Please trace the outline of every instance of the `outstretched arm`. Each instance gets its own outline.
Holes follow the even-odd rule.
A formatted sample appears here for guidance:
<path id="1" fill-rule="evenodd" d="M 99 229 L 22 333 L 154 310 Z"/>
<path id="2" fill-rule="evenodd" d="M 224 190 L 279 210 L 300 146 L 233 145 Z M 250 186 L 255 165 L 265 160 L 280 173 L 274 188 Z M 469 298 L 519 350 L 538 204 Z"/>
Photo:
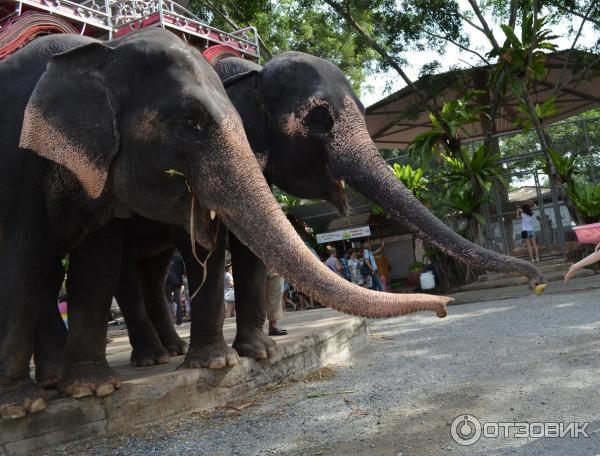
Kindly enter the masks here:
<path id="1" fill-rule="evenodd" d="M 584 267 L 592 264 L 596 262 L 600 261 L 600 250 L 596 247 L 597 250 L 580 261 L 572 265 L 564 276 L 564 280 L 567 281 L 574 275 L 576 271 Z"/>
<path id="2" fill-rule="evenodd" d="M 371 252 L 374 255 L 376 255 L 380 253 L 384 247 L 384 242 L 382 238 L 381 240 L 381 246 L 377 249 Z"/>

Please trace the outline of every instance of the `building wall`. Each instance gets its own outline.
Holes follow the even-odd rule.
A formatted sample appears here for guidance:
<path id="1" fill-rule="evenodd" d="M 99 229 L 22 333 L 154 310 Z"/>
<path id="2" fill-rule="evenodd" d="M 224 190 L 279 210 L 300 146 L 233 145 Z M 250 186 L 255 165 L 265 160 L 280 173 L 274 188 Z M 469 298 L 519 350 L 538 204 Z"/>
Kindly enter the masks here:
<path id="1" fill-rule="evenodd" d="M 408 266 L 415 261 L 415 254 L 413 246 L 413 234 L 406 234 L 387 237 L 383 238 L 385 243 L 384 254 L 387 258 L 392 269 L 391 272 L 391 278 L 394 279 L 403 278 L 407 277 L 408 271 Z"/>

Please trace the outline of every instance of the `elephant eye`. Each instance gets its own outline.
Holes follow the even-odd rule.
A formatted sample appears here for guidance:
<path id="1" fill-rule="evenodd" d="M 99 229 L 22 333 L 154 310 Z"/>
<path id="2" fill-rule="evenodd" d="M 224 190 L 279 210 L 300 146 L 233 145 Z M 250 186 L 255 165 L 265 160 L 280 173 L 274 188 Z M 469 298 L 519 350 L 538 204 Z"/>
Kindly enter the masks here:
<path id="1" fill-rule="evenodd" d="M 181 118 L 179 123 L 187 130 L 195 133 L 204 131 L 204 126 L 203 128 L 202 120 L 196 116 L 189 115 Z"/>
<path id="2" fill-rule="evenodd" d="M 317 106 L 310 111 L 306 116 L 303 123 L 307 126 L 312 133 L 317 134 L 326 134 L 330 132 L 334 124 L 334 120 L 327 106 Z"/>
<path id="3" fill-rule="evenodd" d="M 187 128 L 197 131 L 203 131 L 202 125 L 200 123 L 197 119 L 190 118 L 186 118 L 185 120 L 184 118 L 184 124 L 185 124 Z"/>

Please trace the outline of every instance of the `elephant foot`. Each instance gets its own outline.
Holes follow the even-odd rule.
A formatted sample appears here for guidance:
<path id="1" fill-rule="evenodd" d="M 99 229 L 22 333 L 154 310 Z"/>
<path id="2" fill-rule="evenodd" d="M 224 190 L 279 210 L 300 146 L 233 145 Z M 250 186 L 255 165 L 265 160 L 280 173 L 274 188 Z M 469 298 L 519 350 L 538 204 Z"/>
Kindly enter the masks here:
<path id="1" fill-rule="evenodd" d="M 224 340 L 220 341 L 198 347 L 191 347 L 187 353 L 181 366 L 191 368 L 199 368 L 220 369 L 233 366 L 239 363 L 239 358 L 237 352 L 232 348 L 228 346 Z"/>
<path id="2" fill-rule="evenodd" d="M 0 387 L 0 417 L 13 419 L 22 417 L 29 413 L 35 413 L 45 409 L 47 405 L 47 398 L 45 390 L 37 385 L 28 377 L 22 380 L 8 382 Z"/>
<path id="3" fill-rule="evenodd" d="M 45 361 L 42 365 L 36 364 L 35 371 L 35 380 L 37 385 L 45 389 L 55 389 L 62 378 L 64 374 L 63 365 L 63 360 L 60 361 Z"/>
<path id="4" fill-rule="evenodd" d="M 121 384 L 115 371 L 109 367 L 105 360 L 100 362 L 86 362 L 67 367 L 64 376 L 58 384 L 58 391 L 62 394 L 78 398 L 92 395 L 101 396 L 105 396 L 120 388 Z"/>
<path id="5" fill-rule="evenodd" d="M 133 366 L 140 367 L 146 367 L 161 364 L 165 364 L 169 362 L 171 358 L 170 352 L 161 347 L 160 349 L 142 348 L 134 348 L 131 354 L 130 361 Z"/>
<path id="6" fill-rule="evenodd" d="M 164 348 L 166 348 L 171 356 L 177 356 L 186 354 L 188 350 L 188 343 L 182 339 L 171 325 L 168 329 L 157 330 L 160 340 Z"/>
<path id="7" fill-rule="evenodd" d="M 188 352 L 188 348 L 189 344 L 184 340 L 178 337 L 178 339 L 164 345 L 167 350 L 171 356 L 177 356 L 184 355 Z"/>
<path id="8" fill-rule="evenodd" d="M 246 332 L 240 331 L 239 328 L 233 346 L 239 355 L 249 357 L 256 359 L 264 359 L 276 357 L 278 350 L 276 342 L 262 332 L 262 329 L 256 331 Z"/>

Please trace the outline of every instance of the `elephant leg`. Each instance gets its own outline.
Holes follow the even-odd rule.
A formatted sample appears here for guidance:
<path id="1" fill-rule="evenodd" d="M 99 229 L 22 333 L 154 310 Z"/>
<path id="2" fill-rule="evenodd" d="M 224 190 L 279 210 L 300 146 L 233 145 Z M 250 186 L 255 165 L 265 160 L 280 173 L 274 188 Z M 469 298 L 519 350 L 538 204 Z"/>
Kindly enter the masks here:
<path id="1" fill-rule="evenodd" d="M 58 309 L 57 300 L 64 277 L 65 272 L 61 262 L 57 261 L 50 272 L 41 303 L 36 328 L 34 348 L 35 378 L 37 384 L 45 388 L 55 388 L 63 375 L 63 369 L 67 334 L 67 330 Z"/>
<path id="2" fill-rule="evenodd" d="M 2 276 L 0 283 L 0 418 L 16 418 L 45 409 L 47 404 L 47 397 L 44 389 L 35 384 L 31 378 L 29 366 L 34 346 L 35 330 L 38 314 L 39 304 L 43 299 L 43 287 L 46 273 L 50 265 L 45 256 L 45 251 L 42 247 L 43 243 L 36 235 L 38 230 L 26 231 L 28 237 L 14 233 L 15 230 L 30 226 L 22 223 L 18 218 L 13 218 L 13 226 L 0 225 L 3 237 L 0 252 L 0 269 Z"/>
<path id="3" fill-rule="evenodd" d="M 266 292 L 267 270 L 263 262 L 259 259 L 230 232 L 229 245 L 232 257 L 235 293 L 237 332 L 233 346 L 240 356 L 246 356 L 258 359 L 273 357 L 277 354 L 276 342 L 264 334 L 263 328 L 266 318 Z"/>
<path id="4" fill-rule="evenodd" d="M 138 276 L 140 280 L 146 310 L 154 328 L 163 346 L 171 356 L 176 356 L 186 354 L 188 345 L 177 333 L 173 325 L 173 318 L 166 299 L 165 282 L 174 248 L 170 248 L 150 258 L 142 260 L 137 263 Z"/>
<path id="5" fill-rule="evenodd" d="M 223 368 L 235 365 L 239 360 L 237 353 L 224 341 L 223 328 L 225 311 L 224 304 L 224 264 L 227 229 L 224 225 L 220 224 L 218 230 L 215 247 L 206 263 L 206 280 L 191 302 L 191 330 L 190 347 L 182 365 L 190 368 L 207 367 L 213 369 Z M 191 247 L 189 237 L 185 232 L 179 230 L 174 240 L 185 262 L 189 288 L 192 294 L 196 292 L 202 283 L 204 272 L 203 268 L 194 257 Z M 205 249 L 197 248 L 197 255 L 202 261 L 209 254 Z"/>
<path id="6" fill-rule="evenodd" d="M 163 345 L 148 315 L 142 292 L 141 278 L 134 265 L 128 258 L 124 258 L 118 285 L 115 295 L 127 326 L 130 343 L 133 348 L 130 359 L 131 364 L 135 366 L 148 366 L 167 363 L 171 359 L 168 351 Z"/>
<path id="7" fill-rule="evenodd" d="M 76 249 L 71 251 L 67 285 L 69 312 L 69 329 L 67 338 L 64 375 L 58 385 L 58 389 L 61 393 L 76 397 L 81 397 L 94 394 L 103 396 L 111 393 L 121 385 L 115 372 L 109 367 L 106 357 L 107 322 L 112 298 L 119 276 L 123 249 L 121 221 L 116 219 L 101 231 L 89 235 Z"/>

